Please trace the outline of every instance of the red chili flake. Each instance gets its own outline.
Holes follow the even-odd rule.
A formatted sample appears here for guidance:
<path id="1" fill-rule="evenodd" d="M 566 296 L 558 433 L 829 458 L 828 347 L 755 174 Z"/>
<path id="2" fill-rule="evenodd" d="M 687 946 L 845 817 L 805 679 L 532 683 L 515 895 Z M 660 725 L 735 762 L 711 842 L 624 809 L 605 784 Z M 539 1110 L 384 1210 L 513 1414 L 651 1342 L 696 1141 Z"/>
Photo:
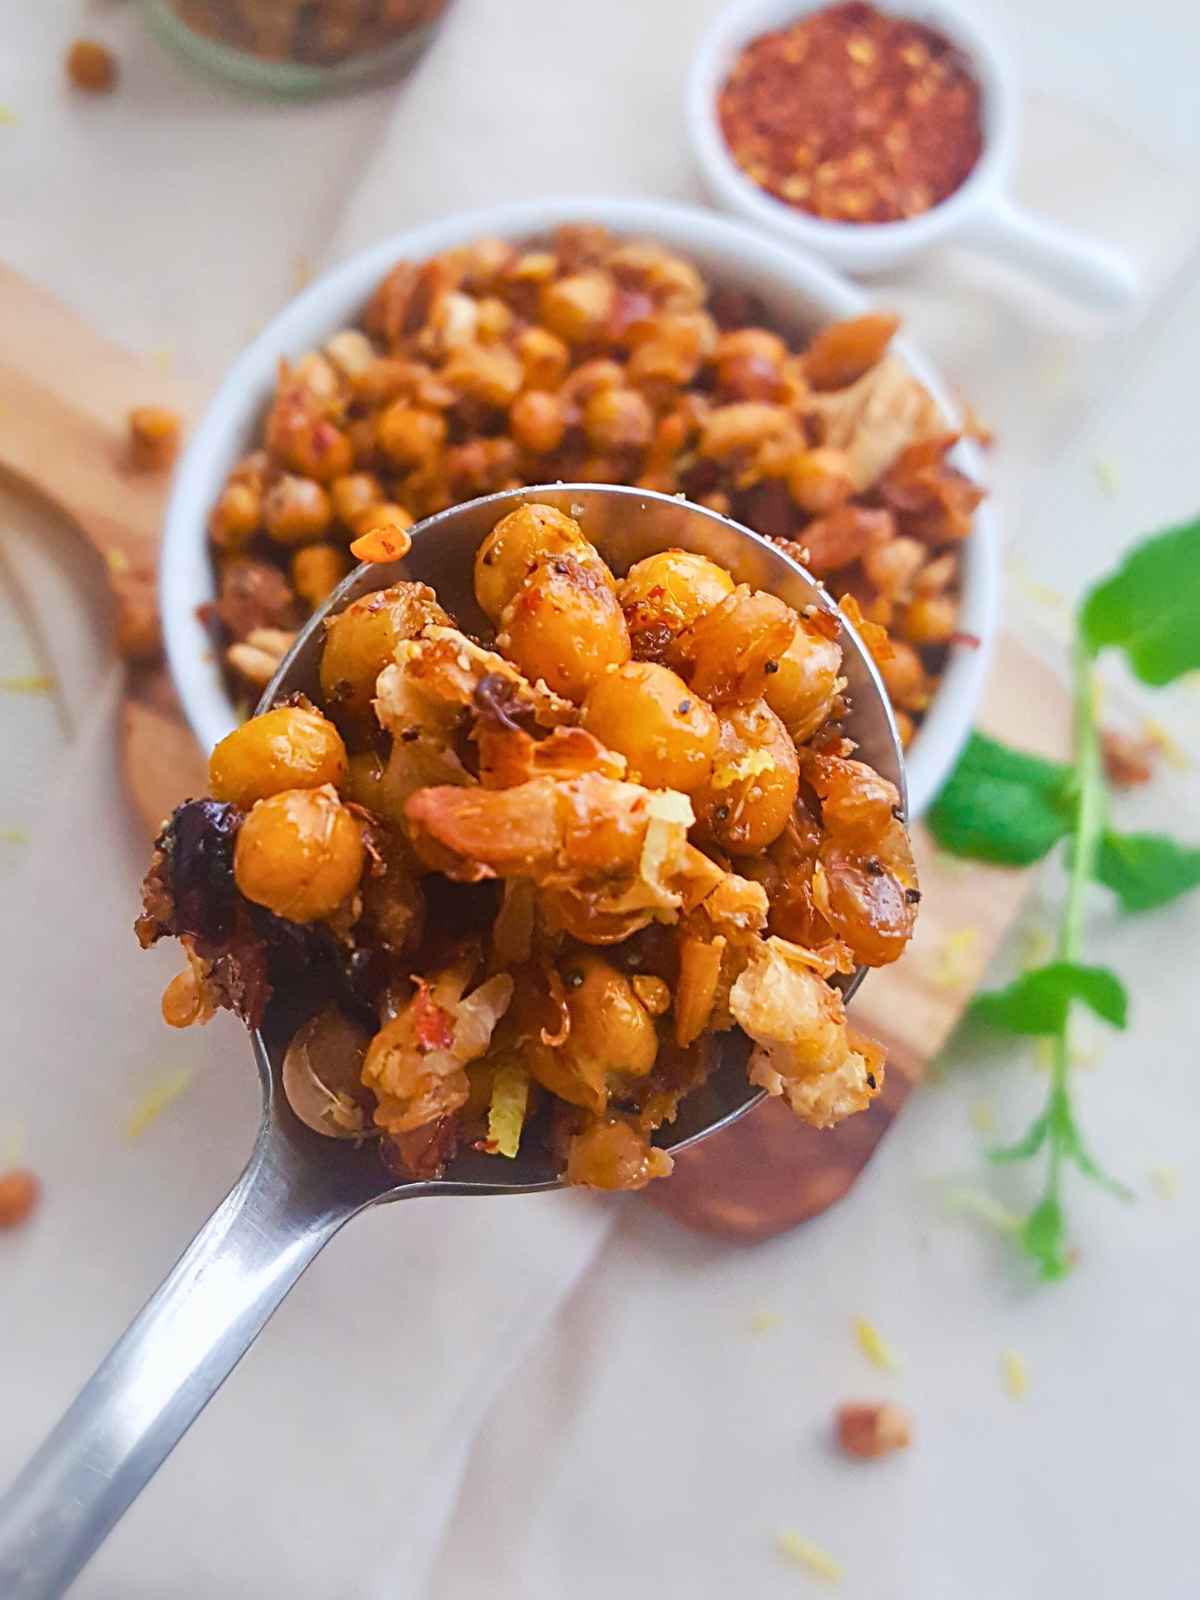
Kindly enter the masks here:
<path id="1" fill-rule="evenodd" d="M 412 1003 L 413 1028 L 419 1047 L 425 1052 L 441 1049 L 449 1049 L 453 1043 L 454 1023 L 452 1015 L 432 998 L 428 984 L 422 979 L 417 978 L 417 992 Z"/>
<path id="2" fill-rule="evenodd" d="M 734 159 L 751 180 L 779 199 L 822 218 L 847 222 L 891 222 L 926 212 L 960 187 L 979 160 L 982 148 L 981 93 L 967 60 L 944 35 L 911 19 L 884 15 L 871 5 L 854 0 L 813 13 L 784 29 L 756 37 L 740 54 L 717 98 L 721 129 Z"/>
<path id="3" fill-rule="evenodd" d="M 26 1169 L 13 1169 L 0 1175 L 0 1228 L 15 1227 L 26 1221 L 36 1207 L 41 1193 L 41 1185 L 35 1174 Z"/>

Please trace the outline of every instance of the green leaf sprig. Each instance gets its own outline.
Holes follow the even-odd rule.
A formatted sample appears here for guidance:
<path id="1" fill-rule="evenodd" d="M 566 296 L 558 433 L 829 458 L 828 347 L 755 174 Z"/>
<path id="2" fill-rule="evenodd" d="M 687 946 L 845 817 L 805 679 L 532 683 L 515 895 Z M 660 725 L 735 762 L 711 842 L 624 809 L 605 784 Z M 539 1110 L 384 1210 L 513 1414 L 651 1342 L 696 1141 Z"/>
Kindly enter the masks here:
<path id="1" fill-rule="evenodd" d="M 1200 666 L 1200 523 L 1198 519 L 1146 539 L 1133 548 L 1116 572 L 1089 591 L 1079 612 L 1073 656 L 1073 763 L 1047 762 L 975 733 L 929 814 L 930 829 L 945 851 L 1003 865 L 1023 866 L 1044 858 L 1061 840 L 1068 840 L 1069 878 L 1053 960 L 998 990 L 976 996 L 971 1013 L 990 1027 L 1052 1039 L 1050 1082 L 1044 1107 L 1021 1139 L 989 1153 L 996 1162 L 1023 1161 L 1045 1152 L 1045 1180 L 1041 1197 L 1020 1225 L 1017 1240 L 1045 1279 L 1059 1278 L 1070 1268 L 1061 1188 L 1067 1164 L 1124 1198 L 1130 1192 L 1100 1169 L 1082 1138 L 1071 1096 L 1070 1033 L 1073 1008 L 1081 1003 L 1115 1028 L 1125 1028 L 1129 1000 L 1115 973 L 1082 962 L 1084 910 L 1088 885 L 1095 880 L 1111 890 L 1127 913 L 1160 907 L 1200 884 L 1200 850 L 1155 834 L 1120 834 L 1108 828 L 1107 795 L 1097 731 L 1095 661 L 1102 648 L 1118 647 L 1142 682 L 1159 687 Z"/>

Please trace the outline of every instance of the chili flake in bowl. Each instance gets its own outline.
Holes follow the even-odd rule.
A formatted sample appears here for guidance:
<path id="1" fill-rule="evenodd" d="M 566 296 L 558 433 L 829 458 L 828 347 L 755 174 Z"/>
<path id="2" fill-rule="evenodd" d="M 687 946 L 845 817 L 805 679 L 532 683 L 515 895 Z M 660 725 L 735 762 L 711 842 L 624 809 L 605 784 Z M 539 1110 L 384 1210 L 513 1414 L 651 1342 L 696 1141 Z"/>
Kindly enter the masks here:
<path id="1" fill-rule="evenodd" d="M 926 212 L 958 190 L 978 162 L 983 145 L 980 86 L 966 57 L 945 35 L 921 22 L 880 12 L 872 5 L 853 0 L 808 14 L 785 27 L 762 34 L 742 48 L 718 95 L 721 132 L 735 161 L 749 179 L 773 196 L 821 218 L 848 223 L 893 222 Z"/>

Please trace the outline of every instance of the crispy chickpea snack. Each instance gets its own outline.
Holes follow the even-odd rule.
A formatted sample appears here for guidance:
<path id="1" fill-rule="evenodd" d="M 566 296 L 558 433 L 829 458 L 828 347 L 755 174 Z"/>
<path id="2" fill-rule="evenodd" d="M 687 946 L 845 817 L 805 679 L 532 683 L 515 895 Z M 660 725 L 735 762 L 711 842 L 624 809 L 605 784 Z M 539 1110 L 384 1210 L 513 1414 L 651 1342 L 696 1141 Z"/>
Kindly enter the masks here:
<path id="1" fill-rule="evenodd" d="M 689 497 L 787 545 L 834 594 L 852 594 L 866 620 L 889 628 L 894 652 L 880 664 L 906 742 L 928 706 L 955 635 L 960 551 L 982 492 L 948 460 L 956 440 L 931 397 L 889 348 L 898 320 L 875 313 L 806 333 L 773 327 L 750 295 L 706 282 L 693 264 L 650 241 L 617 238 L 598 227 L 572 226 L 523 247 L 487 238 L 419 264 L 401 260 L 376 288 L 361 321 L 281 369 L 256 448 L 236 464 L 208 519 L 219 596 L 208 614 L 235 698 L 254 703 L 298 626 L 349 570 L 352 543 L 494 491 L 557 481 L 620 483 Z"/>
<path id="2" fill-rule="evenodd" d="M 883 1084 L 883 1049 L 850 1029 L 835 977 L 897 959 L 911 934 L 920 895 L 896 788 L 854 756 L 839 724 L 846 710 L 841 648 L 825 614 L 799 613 L 696 553 L 665 549 L 614 575 L 571 515 L 528 501 L 498 521 L 475 554 L 474 593 L 495 634 L 490 647 L 460 631 L 428 586 L 404 581 L 362 596 L 326 622 L 319 667 L 320 707 L 298 694 L 228 734 L 210 757 L 211 797 L 185 802 L 164 827 L 143 887 L 142 945 L 178 936 L 188 961 L 163 998 L 167 1021 L 184 1026 L 227 1006 L 257 1028 L 273 995 L 302 1001 L 306 1018 L 285 1053 L 283 1088 L 300 1119 L 328 1137 L 378 1137 L 393 1171 L 434 1176 L 464 1140 L 503 1159 L 538 1139 L 570 1183 L 636 1189 L 672 1167 L 652 1138 L 716 1064 L 715 1037 L 737 1027 L 751 1040 L 748 1077 L 820 1128 L 866 1106 Z"/>

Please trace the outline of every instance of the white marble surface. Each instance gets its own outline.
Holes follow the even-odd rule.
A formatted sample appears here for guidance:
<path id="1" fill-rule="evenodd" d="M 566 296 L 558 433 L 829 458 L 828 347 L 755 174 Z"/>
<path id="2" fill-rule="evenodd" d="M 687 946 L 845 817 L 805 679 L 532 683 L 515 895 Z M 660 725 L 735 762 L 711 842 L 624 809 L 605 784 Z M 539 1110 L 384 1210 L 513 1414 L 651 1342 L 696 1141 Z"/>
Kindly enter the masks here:
<path id="1" fill-rule="evenodd" d="M 747 1253 L 688 1238 L 632 1203 L 561 1317 L 542 1323 L 603 1231 L 576 1216 L 445 1225 L 470 1291 L 444 1259 L 428 1221 L 375 1217 L 329 1252 L 78 1587 L 84 1597 L 435 1595 L 439 1600 L 662 1592 L 666 1593 L 784 1595 L 807 1585 L 771 1548 L 776 1527 L 793 1527 L 846 1562 L 845 1594 L 912 1600 L 1195 1593 L 1190 1445 L 1200 1188 L 1189 1171 L 1199 1112 L 1190 1016 L 1197 906 L 1122 925 L 1098 901 L 1091 947 L 1135 985 L 1135 1025 L 1078 1078 L 1084 1117 L 1099 1154 L 1140 1192 L 1132 1208 L 1072 1185 L 1080 1268 L 1064 1287 L 1031 1293 L 989 1236 L 941 1214 L 937 1185 L 983 1170 L 969 1109 L 986 1098 L 1002 1131 L 1021 1127 L 1042 1086 L 1022 1048 L 953 1048 L 944 1080 L 920 1096 L 848 1202 L 803 1232 Z M 142 35 L 135 6 L 51 0 L 7 13 L 0 35 L 0 181 L 0 251 L 118 339 L 214 376 L 309 265 L 451 206 L 564 190 L 694 194 L 677 101 L 686 53 L 717 0 L 616 0 L 602 8 L 551 0 L 458 0 L 451 24 L 407 88 L 306 107 L 250 103 L 191 77 Z M 25 1123 L 28 1159 L 51 1178 L 45 1215 L 25 1237 L 1 1241 L 0 1478 L 33 1442 L 235 1171 L 252 1100 L 232 1028 L 169 1040 L 152 1019 L 159 966 L 110 941 L 139 848 L 123 829 L 106 754 L 113 689 L 90 569 L 81 569 L 70 532 L 4 496 L 0 679 L 53 669 L 62 697 L 0 694 L 8 760 L 0 766 L 0 872 L 14 875 L 2 931 L 9 1048 L 0 1067 L 0 1128 Z M 1195 510 L 1194 373 L 1200 366 L 1200 293 L 1195 284 L 1200 23 L 1174 0 L 1009 0 L 1000 13 L 1029 86 L 1022 196 L 1128 247 L 1146 267 L 1156 298 L 1137 328 L 1104 332 L 973 262 L 949 255 L 884 288 L 1002 433 L 995 474 L 1012 542 L 1043 583 L 1074 597 L 1134 534 Z M 857 1473 L 828 1454 L 822 1431 L 837 1399 L 878 1391 L 915 1407 L 919 1442 L 906 1458 Z M 83 101 L 61 88 L 61 49 L 86 31 L 119 50 L 123 85 L 112 100 Z M 1168 767 L 1154 789 L 1121 807 L 1130 825 L 1197 826 L 1197 777 Z M 134 1148 L 120 1126 L 149 1078 L 176 1064 L 196 1069 L 189 1094 Z M 857 1313 L 872 1316 L 905 1356 L 894 1379 L 865 1367 L 847 1332 Z M 89 882 L 87 939 L 65 948 L 44 906 L 78 896 L 79 874 Z M 1200 748 L 1200 699 L 1182 686 L 1154 706 L 1190 750 Z M 1053 643 L 1064 613 L 1014 585 L 1011 613 Z M 1031 1393 L 1019 1404 L 1003 1395 L 997 1363 L 1006 1345 L 1027 1355 Z M 520 1238 L 545 1266 L 541 1277 L 505 1278 L 505 1252 Z M 1182 1172 L 1179 1197 L 1164 1201 L 1148 1180 L 1158 1165 Z M 749 1332 L 759 1310 L 781 1318 L 770 1333 Z"/>

